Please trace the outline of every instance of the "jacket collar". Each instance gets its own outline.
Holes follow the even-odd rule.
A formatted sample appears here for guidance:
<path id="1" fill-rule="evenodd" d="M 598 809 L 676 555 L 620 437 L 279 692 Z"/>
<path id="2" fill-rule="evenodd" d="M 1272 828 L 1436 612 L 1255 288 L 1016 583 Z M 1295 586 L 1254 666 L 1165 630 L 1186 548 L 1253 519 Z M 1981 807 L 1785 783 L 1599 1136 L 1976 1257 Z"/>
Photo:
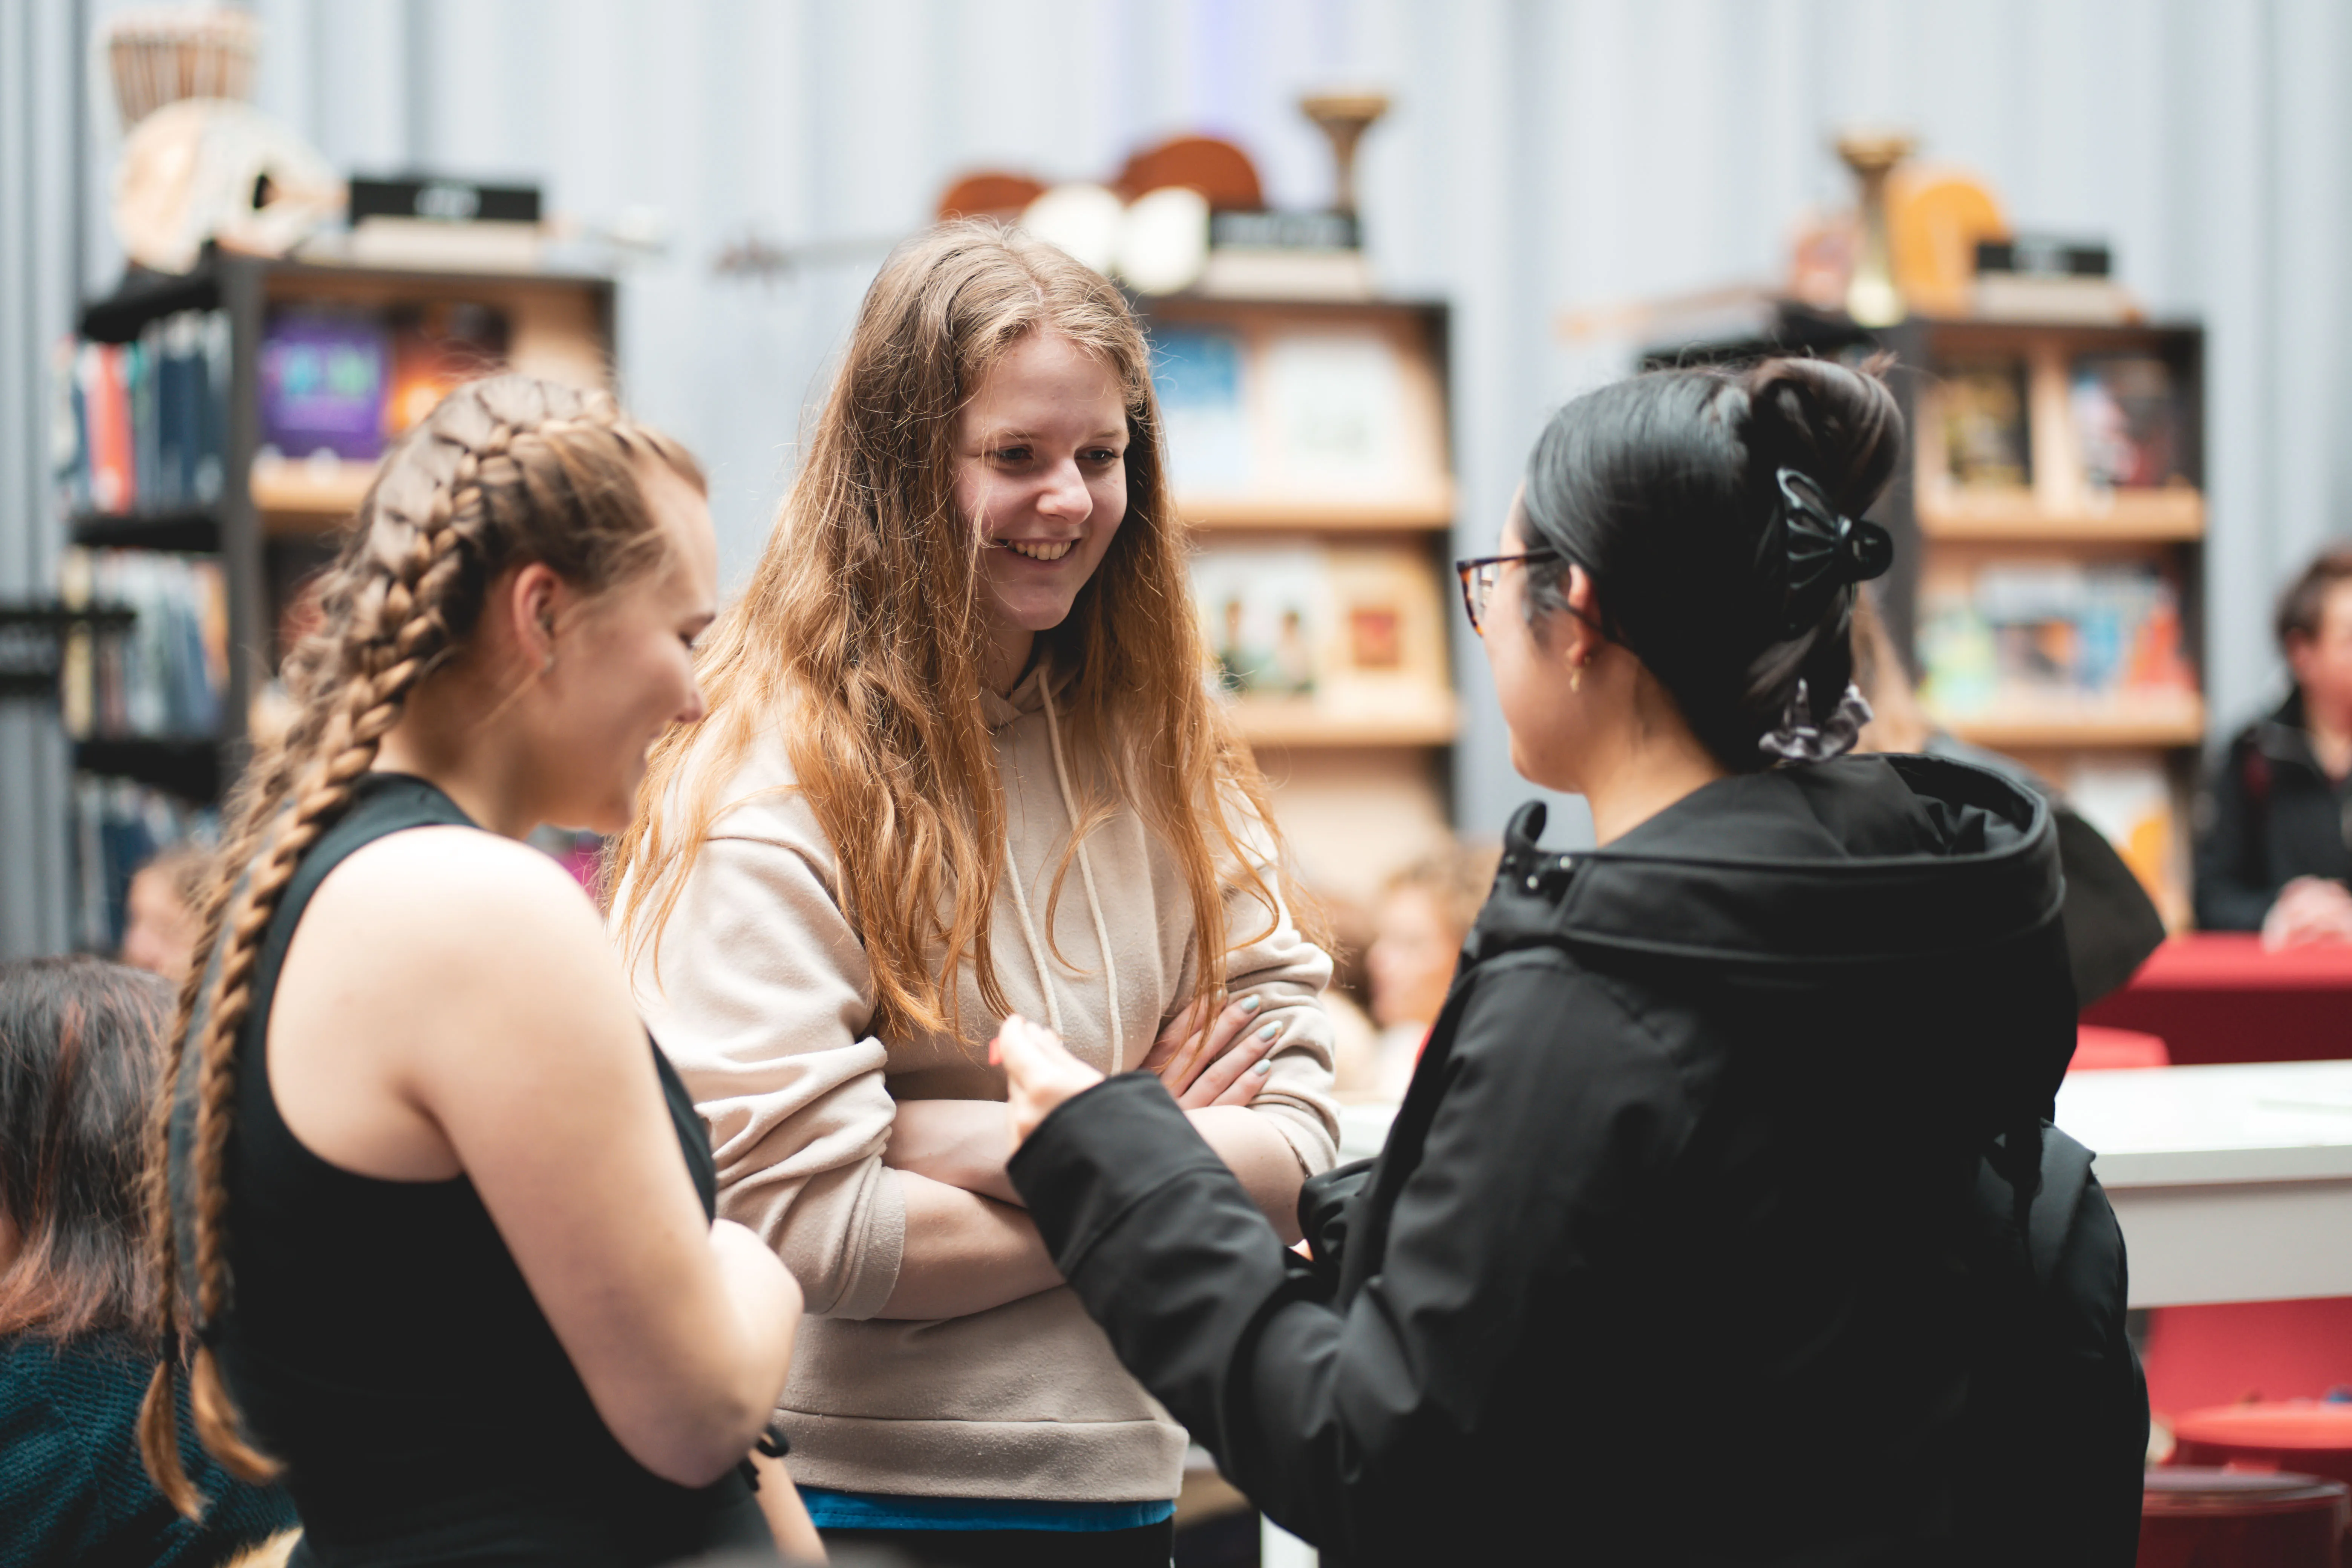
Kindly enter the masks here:
<path id="1" fill-rule="evenodd" d="M 1538 849 L 1545 808 L 1524 806 L 1510 826 L 1495 893 L 1472 940 L 1496 948 L 1538 939 L 1717 965 L 1847 972 L 1878 964 L 1949 958 L 2028 938 L 2057 920 L 2063 890 L 2053 812 L 2042 797 L 1991 771 L 1943 758 L 1873 755 L 1735 776 L 1702 787 L 1602 850 L 1560 856 Z"/>

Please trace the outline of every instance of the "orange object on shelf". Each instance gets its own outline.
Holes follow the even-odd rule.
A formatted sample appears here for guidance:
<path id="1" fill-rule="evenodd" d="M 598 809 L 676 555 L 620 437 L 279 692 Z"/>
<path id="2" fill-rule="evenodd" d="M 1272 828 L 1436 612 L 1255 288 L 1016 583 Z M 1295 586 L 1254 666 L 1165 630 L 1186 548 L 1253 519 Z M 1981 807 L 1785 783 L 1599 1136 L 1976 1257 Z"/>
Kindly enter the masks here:
<path id="1" fill-rule="evenodd" d="M 2169 1067 L 2171 1058 L 2163 1039 L 2150 1033 L 2085 1025 L 2078 1026 L 2077 1047 L 2069 1065 L 2069 1071 L 2126 1069 Z"/>
<path id="2" fill-rule="evenodd" d="M 2135 1568 L 2340 1568 L 2345 1534 L 2352 1511 L 2344 1485 L 2307 1475 L 2252 1473 L 2211 1468 L 2163 1468 L 2147 1470 L 2144 1485 L 2142 1525 Z"/>
<path id="3" fill-rule="evenodd" d="M 1889 175 L 1887 194 L 1890 251 L 1896 283 L 1911 310 L 1939 316 L 1967 315 L 1971 310 L 1978 242 L 2011 238 L 2010 225 L 1990 188 L 1975 176 L 1954 167 L 1899 166 Z"/>
<path id="4" fill-rule="evenodd" d="M 980 171 L 960 177 L 940 195 L 936 213 L 941 222 L 960 217 L 997 217 L 1011 222 L 1048 188 L 1043 182 L 1027 175 L 998 171 Z"/>
<path id="5" fill-rule="evenodd" d="M 1198 191 L 1214 210 L 1260 211 L 1265 205 L 1258 173 L 1247 153 L 1231 141 L 1203 136 L 1184 134 L 1140 150 L 1131 156 L 1111 186 L 1123 200 L 1132 201 L 1154 190 L 1169 186 L 1183 186 Z"/>

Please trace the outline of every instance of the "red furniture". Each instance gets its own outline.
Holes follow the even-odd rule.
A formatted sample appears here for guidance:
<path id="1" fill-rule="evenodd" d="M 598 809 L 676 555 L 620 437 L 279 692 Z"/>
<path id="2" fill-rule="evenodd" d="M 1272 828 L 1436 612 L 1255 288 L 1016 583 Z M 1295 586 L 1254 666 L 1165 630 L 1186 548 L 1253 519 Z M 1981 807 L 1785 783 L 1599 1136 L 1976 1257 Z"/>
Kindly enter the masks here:
<path id="1" fill-rule="evenodd" d="M 2171 1059 L 2165 1041 L 2157 1036 L 2137 1031 L 2081 1024 L 2075 1051 L 2069 1064 L 2068 1071 L 2133 1069 L 2170 1066 Z"/>
<path id="2" fill-rule="evenodd" d="M 2352 1485 L 2352 1403 L 2294 1400 L 2243 1404 L 2188 1412 L 2174 1422 L 2175 1461 L 2186 1466 L 2226 1466 L 2234 1469 L 2294 1472 L 2322 1477 Z"/>
<path id="3" fill-rule="evenodd" d="M 2344 1539 L 2352 1510 L 2345 1485 L 2308 1476 L 2166 1467 L 2147 1471 L 2137 1568 L 2341 1568 Z"/>
<path id="4" fill-rule="evenodd" d="M 2266 953 L 2252 933 L 2202 932 L 2173 937 L 2153 954 L 2126 985 L 2084 1013 L 2084 1024 L 2155 1034 L 2166 1043 L 2173 1064 L 2326 1059 L 2352 1057 L 2352 944 L 2311 945 Z"/>

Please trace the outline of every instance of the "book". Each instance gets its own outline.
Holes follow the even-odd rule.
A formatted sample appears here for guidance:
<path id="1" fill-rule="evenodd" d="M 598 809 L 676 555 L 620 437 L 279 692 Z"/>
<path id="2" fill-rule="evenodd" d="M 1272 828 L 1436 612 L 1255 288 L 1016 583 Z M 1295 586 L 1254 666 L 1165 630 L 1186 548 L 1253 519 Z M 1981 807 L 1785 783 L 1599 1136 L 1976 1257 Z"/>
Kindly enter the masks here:
<path id="1" fill-rule="evenodd" d="M 1962 718 L 2000 707 L 2098 709 L 2194 695 L 2197 682 L 2184 647 L 2178 587 L 2155 562 L 2085 563 L 2044 560 L 1989 561 L 1969 579 L 1943 579 L 1922 586 L 1917 639 L 1924 703 L 1941 717 Z"/>
<path id="2" fill-rule="evenodd" d="M 2070 408 L 2085 483 L 2095 490 L 2158 487 L 2185 480 L 2181 464 L 2181 416 L 2169 366 L 2160 358 L 2141 354 L 2086 355 L 2074 362 L 2070 385 Z"/>
<path id="3" fill-rule="evenodd" d="M 491 307 L 467 302 L 443 301 L 394 312 L 386 319 L 391 351 L 388 381 L 383 402 L 382 434 L 388 442 L 423 420 L 450 390 L 462 383 L 496 371 L 505 362 L 509 329 L 505 314 Z"/>
<path id="4" fill-rule="evenodd" d="M 129 886 L 136 872 L 164 849 L 187 840 L 208 845 L 218 837 L 217 812 L 134 781 L 82 773 L 73 778 L 68 806 L 72 932 L 75 945 L 83 951 L 110 953 L 119 951 L 125 931 Z"/>
<path id="5" fill-rule="evenodd" d="M 384 327 L 374 315 L 305 308 L 280 308 L 269 316 L 258 351 L 261 443 L 281 456 L 300 460 L 322 451 L 344 461 L 373 462 L 382 454 L 389 355 Z"/>
<path id="6" fill-rule="evenodd" d="M 226 316 L 221 312 L 184 311 L 151 321 L 134 343 L 65 342 L 53 362 L 51 462 L 60 503 L 69 513 L 132 516 L 204 508 L 217 504 L 222 493 L 231 347 Z"/>
<path id="7" fill-rule="evenodd" d="M 1254 464 L 1244 395 L 1245 348 L 1239 335 L 1226 331 L 1165 326 L 1153 334 L 1152 373 L 1171 470 L 1171 484 L 1181 493 L 1246 492 L 1254 481 Z"/>
<path id="8" fill-rule="evenodd" d="M 1937 404 L 1948 478 L 1961 488 L 2022 489 L 2030 484 L 2032 470 L 2025 365 L 2020 360 L 1957 363 L 1947 371 L 1937 391 Z"/>
<path id="9" fill-rule="evenodd" d="M 1307 703 L 1323 716 L 1417 720 L 1450 714 L 1453 701 L 1446 663 L 1444 596 L 1437 575 L 1420 550 L 1410 544 L 1326 545 L 1304 542 L 1252 541 L 1219 543 L 1202 549 L 1192 560 L 1192 581 L 1197 608 L 1222 690 L 1234 700 Z"/>
<path id="10" fill-rule="evenodd" d="M 139 550 L 71 549 L 63 553 L 59 574 L 61 596 L 69 605 L 129 609 L 133 618 L 126 630 L 76 634 L 67 650 L 61 683 L 62 708 L 68 732 L 77 737 L 203 739 L 217 733 L 229 679 L 226 583 L 220 563 L 213 556 Z"/>

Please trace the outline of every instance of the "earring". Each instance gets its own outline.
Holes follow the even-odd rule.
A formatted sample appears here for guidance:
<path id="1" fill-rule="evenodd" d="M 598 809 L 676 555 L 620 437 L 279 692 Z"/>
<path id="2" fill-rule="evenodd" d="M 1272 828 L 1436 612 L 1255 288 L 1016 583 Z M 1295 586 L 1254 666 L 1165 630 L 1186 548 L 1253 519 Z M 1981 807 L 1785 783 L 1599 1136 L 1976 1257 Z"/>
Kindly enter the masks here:
<path id="1" fill-rule="evenodd" d="M 1584 665 L 1578 663 L 1571 663 L 1570 683 L 1571 693 L 1580 693 L 1581 682 L 1584 671 Z"/>

